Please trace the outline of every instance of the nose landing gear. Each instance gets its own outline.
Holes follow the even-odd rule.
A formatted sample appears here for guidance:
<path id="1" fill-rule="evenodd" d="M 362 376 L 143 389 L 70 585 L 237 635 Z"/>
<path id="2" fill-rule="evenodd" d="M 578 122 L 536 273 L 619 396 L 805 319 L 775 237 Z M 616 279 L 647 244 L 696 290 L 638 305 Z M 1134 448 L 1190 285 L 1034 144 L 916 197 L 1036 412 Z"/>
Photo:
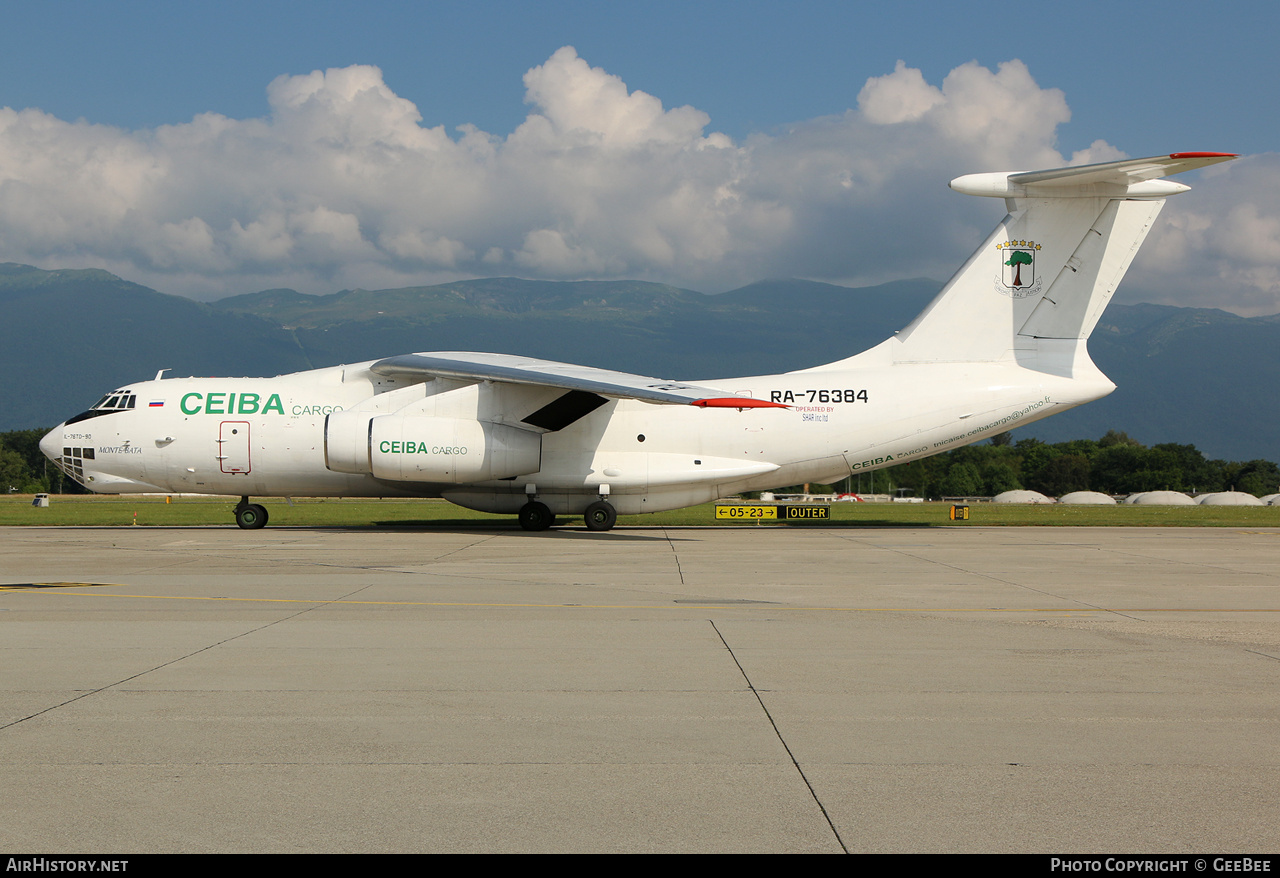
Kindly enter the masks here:
<path id="1" fill-rule="evenodd" d="M 266 508 L 258 504 L 249 504 L 249 496 L 243 496 L 235 508 L 235 519 L 238 526 L 243 529 L 259 529 L 266 525 L 269 517 Z"/>

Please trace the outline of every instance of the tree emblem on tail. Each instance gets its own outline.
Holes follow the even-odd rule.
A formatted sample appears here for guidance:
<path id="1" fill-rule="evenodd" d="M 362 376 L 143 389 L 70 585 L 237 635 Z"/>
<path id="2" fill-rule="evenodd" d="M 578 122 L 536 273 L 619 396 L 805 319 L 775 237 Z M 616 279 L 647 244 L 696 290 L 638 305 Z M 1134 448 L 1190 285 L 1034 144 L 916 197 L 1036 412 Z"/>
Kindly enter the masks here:
<path id="1" fill-rule="evenodd" d="M 1021 278 L 1021 268 L 1023 265 L 1034 266 L 1034 254 L 1024 250 L 1012 250 L 1009 259 L 1004 262 L 1004 265 L 1014 267 L 1014 277 L 1012 281 L 1012 286 L 1017 287 L 1023 286 Z"/>
<path id="2" fill-rule="evenodd" d="M 1041 283 L 1037 277 L 1035 267 L 1035 256 L 1042 246 L 1033 241 L 1023 240 L 1010 240 L 996 245 L 1001 261 L 1002 273 L 997 284 L 997 289 L 1003 294 L 1019 299 L 1040 292 Z"/>

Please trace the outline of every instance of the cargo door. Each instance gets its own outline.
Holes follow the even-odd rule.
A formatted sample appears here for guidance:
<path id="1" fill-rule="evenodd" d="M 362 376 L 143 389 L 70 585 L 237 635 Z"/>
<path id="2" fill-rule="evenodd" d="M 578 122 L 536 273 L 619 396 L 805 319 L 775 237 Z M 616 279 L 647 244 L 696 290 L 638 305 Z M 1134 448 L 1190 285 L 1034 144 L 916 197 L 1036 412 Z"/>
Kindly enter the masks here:
<path id="1" fill-rule="evenodd" d="M 229 474 L 248 474 L 251 470 L 249 421 L 223 421 L 220 426 L 220 435 L 218 441 L 218 458 L 222 472 Z"/>

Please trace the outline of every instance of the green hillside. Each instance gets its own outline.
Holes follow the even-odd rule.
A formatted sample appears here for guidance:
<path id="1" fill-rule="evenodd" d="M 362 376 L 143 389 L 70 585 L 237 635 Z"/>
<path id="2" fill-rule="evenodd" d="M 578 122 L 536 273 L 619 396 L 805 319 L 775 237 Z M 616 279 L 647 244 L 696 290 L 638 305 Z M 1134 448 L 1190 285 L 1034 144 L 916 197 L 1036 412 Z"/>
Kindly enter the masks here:
<path id="1" fill-rule="evenodd" d="M 870 348 L 904 325 L 937 293 L 938 283 L 927 280 L 900 281 L 862 290 L 799 280 L 763 282 L 715 296 L 646 282 L 552 282 L 497 278 L 397 290 L 347 291 L 313 298 L 281 289 L 220 300 L 214 308 L 258 316 L 288 326 L 316 364 L 377 358 L 400 352 L 431 350 L 473 350 L 512 353 L 674 378 L 711 378 L 808 368 Z"/>
<path id="2" fill-rule="evenodd" d="M 257 316 L 220 311 L 185 298 L 166 295 L 99 270 L 46 271 L 9 263 L 0 265 L 0 369 L 11 378 L 0 389 L 0 429 L 50 426 L 89 406 L 107 390 L 131 381 L 153 377 L 160 368 L 172 369 L 171 375 L 272 375 L 309 368 L 311 364 L 289 332 Z"/>
<path id="3" fill-rule="evenodd" d="M 0 364 L 12 378 L 0 388 L 0 431 L 52 425 L 81 410 L 109 389 L 171 368 L 170 374 L 265 376 L 416 351 L 469 350 L 512 353 L 671 378 L 704 379 L 795 370 L 831 362 L 873 346 L 905 326 L 938 291 L 938 282 L 918 278 L 858 289 L 801 280 L 768 280 L 717 296 L 641 281 L 556 282 L 495 278 L 391 290 L 348 290 L 320 297 L 279 289 L 237 296 L 208 305 L 150 290 L 99 270 L 47 271 L 10 263 L 0 265 Z M 1192 443 L 1210 457 L 1240 460 L 1280 458 L 1280 412 L 1269 402 L 1280 381 L 1280 317 L 1244 318 L 1215 309 L 1111 305 L 1089 343 L 1096 363 L 1119 387 L 1102 400 L 1020 429 L 1017 434 L 1057 442 L 1122 430 L 1145 444 Z"/>
<path id="4" fill-rule="evenodd" d="M 1273 404 L 1275 387 L 1280 386 L 1280 317 L 1243 318 L 1221 310 L 1149 305 L 1111 305 L 1090 339 L 1089 348 L 1096 365 L 1118 385 L 1110 396 L 1014 432 L 1016 437 L 1034 436 L 1050 442 L 1103 435 L 1109 429 L 1121 429 L 1145 445 L 1172 442 L 1194 445 L 1211 457 L 1240 460 L 1280 458 L 1280 413 Z"/>

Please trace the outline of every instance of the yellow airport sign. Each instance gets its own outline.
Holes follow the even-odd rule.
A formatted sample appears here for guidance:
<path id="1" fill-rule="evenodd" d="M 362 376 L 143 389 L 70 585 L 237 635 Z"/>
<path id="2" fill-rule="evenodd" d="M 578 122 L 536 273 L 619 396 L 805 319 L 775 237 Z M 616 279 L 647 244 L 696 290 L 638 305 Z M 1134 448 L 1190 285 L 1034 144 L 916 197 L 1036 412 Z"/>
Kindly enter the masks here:
<path id="1" fill-rule="evenodd" d="M 715 519 L 720 520 L 756 521 L 767 520 L 830 520 L 830 506 L 823 504 L 785 505 L 745 504 L 715 506 Z"/>

